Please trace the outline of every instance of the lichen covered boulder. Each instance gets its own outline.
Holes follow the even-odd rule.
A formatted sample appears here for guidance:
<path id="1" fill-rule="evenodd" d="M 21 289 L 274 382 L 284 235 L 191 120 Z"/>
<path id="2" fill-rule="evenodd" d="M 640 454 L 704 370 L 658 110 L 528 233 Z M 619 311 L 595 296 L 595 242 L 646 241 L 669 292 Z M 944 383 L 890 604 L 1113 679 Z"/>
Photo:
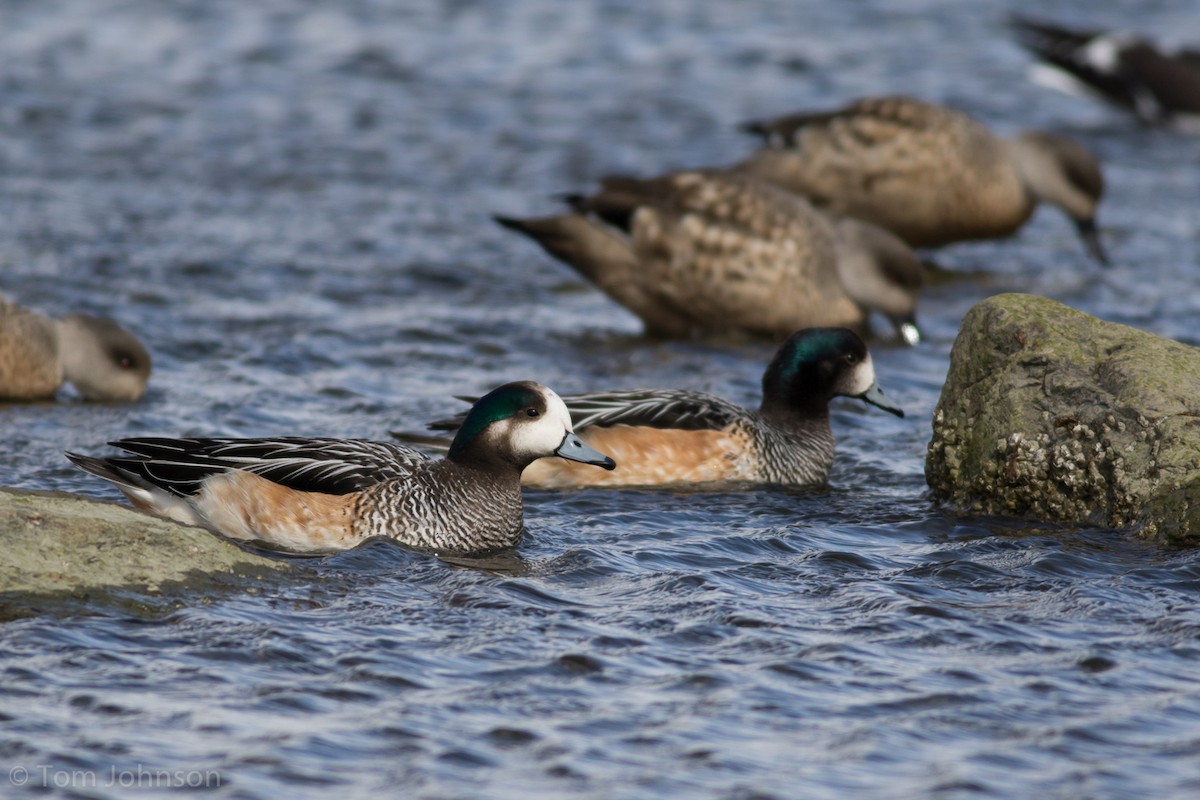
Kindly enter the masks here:
<path id="1" fill-rule="evenodd" d="M 0 545 L 5 553 L 0 562 L 0 618 L 11 616 L 34 597 L 69 596 L 83 598 L 121 591 L 153 596 L 192 589 L 207 590 L 216 585 L 250 587 L 265 576 L 294 569 L 289 563 L 253 554 L 202 529 L 183 526 L 124 506 L 56 492 L 24 491 L 0 488 Z"/>
<path id="2" fill-rule="evenodd" d="M 1174 542 L 1200 544 L 1200 486 L 1200 350 L 1127 326 L 1105 322 L 1047 298 L 1007 293 L 979 302 L 965 317 L 951 354 L 951 365 L 934 416 L 925 472 L 934 499 L 974 512 L 1029 517 L 1065 524 L 1137 529 L 1144 535 Z"/>

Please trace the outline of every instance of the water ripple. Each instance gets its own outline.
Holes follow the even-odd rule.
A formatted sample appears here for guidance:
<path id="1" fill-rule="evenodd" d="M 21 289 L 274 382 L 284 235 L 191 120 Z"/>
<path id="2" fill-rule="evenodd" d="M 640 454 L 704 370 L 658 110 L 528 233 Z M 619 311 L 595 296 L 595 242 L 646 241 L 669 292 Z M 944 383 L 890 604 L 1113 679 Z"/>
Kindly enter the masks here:
<path id="1" fill-rule="evenodd" d="M 0 624 L 0 752 L 9 768 L 50 765 L 44 782 L 147 768 L 213 771 L 230 797 L 405 795 L 414 797 L 751 798 L 916 796 L 1183 797 L 1196 796 L 1200 562 L 1194 552 L 1161 549 L 1119 534 L 976 517 L 930 506 L 922 471 L 929 424 L 961 317 L 982 296 L 1008 290 L 1046 294 L 1103 317 L 1194 342 L 1197 301 L 1194 140 L 1138 126 L 1097 105 L 1053 96 L 1018 79 L 1027 62 L 991 14 L 944 0 L 826 4 L 679 2 L 640 4 L 620 0 L 330 4 L 49 0 L 7 4 L 0 36 L 0 180 L 3 293 L 53 314 L 76 309 L 119 317 L 151 343 L 156 370 L 147 398 L 129 407 L 63 402 L 0 407 L 6 485 L 116 496 L 64 460 L 63 450 L 104 453 L 107 440 L 134 435 L 329 435 L 380 438 L 462 408 L 454 398 L 527 376 L 564 391 L 651 386 L 698 388 L 753 406 L 772 344 L 735 339 L 647 340 L 636 320 L 571 271 L 491 223 L 491 214 L 554 214 L 561 193 L 587 189 L 602 175 L 734 162 L 749 146 L 736 121 L 898 90 L 956 104 L 1006 132 L 1033 126 L 1070 133 L 1101 154 L 1111 186 L 1100 221 L 1118 264 L 1098 273 L 1061 215 L 1043 211 L 1014 239 L 957 246 L 935 256 L 955 278 L 927 289 L 920 313 L 927 340 L 916 349 L 871 343 L 880 382 L 908 413 L 902 420 L 842 399 L 830 408 L 839 449 L 828 487 L 813 490 L 528 492 L 526 537 L 516 551 L 485 559 L 429 558 L 380 541 L 329 558 L 297 559 L 294 579 L 244 590 L 236 584 L 178 600 L 127 595 L 120 607 L 90 602 Z M 1134 14 L 1107 8 L 1104 22 L 1200 42 L 1193 2 L 1166 0 Z"/>

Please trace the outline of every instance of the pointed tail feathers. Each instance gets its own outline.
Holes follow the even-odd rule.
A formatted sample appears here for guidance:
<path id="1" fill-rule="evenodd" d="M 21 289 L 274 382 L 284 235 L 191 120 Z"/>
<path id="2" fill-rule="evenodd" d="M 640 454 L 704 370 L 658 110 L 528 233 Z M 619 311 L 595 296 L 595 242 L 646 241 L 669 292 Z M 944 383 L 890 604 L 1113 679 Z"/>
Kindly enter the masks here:
<path id="1" fill-rule="evenodd" d="M 151 483 L 137 474 L 121 468 L 111 460 L 92 457 L 66 451 L 65 456 L 80 469 L 113 483 L 137 508 L 155 513 L 188 525 L 202 525 L 203 522 L 186 499 Z"/>

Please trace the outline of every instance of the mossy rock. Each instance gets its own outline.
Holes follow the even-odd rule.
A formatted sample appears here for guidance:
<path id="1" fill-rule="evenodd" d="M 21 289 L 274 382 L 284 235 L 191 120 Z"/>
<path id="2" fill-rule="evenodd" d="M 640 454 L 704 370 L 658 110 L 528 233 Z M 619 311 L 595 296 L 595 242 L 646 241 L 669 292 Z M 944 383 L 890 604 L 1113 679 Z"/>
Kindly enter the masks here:
<path id="1" fill-rule="evenodd" d="M 288 562 L 253 554 L 203 529 L 180 525 L 127 507 L 62 493 L 0 489 L 0 543 L 5 553 L 0 562 L 0 617 L 20 616 L 52 599 L 88 600 L 102 595 L 153 598 L 221 588 L 252 588 L 265 577 L 294 569 Z"/>
<path id="2" fill-rule="evenodd" d="M 950 367 L 933 420 L 933 437 L 927 450 L 926 478 L 935 500 L 980 513 L 1020 516 L 1067 524 L 1137 529 L 1142 535 L 1178 543 L 1200 544 L 1200 507 L 1189 500 L 1200 495 L 1200 350 L 1124 325 L 1106 322 L 1054 301 L 1033 295 L 1003 294 L 981 301 L 965 316 L 951 354 Z"/>

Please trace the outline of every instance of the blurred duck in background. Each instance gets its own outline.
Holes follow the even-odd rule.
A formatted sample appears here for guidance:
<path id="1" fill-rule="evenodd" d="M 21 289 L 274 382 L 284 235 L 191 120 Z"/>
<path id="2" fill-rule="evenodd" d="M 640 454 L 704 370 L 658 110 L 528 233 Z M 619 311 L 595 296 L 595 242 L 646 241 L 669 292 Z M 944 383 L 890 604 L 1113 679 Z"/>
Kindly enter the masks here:
<path id="1" fill-rule="evenodd" d="M 0 400 L 27 401 L 52 398 L 64 382 L 69 382 L 86 400 L 128 402 L 137 400 L 144 394 L 151 370 L 151 357 L 144 344 L 114 321 L 76 312 L 56 319 L 44 316 L 7 300 L 0 294 Z"/>
<path id="2" fill-rule="evenodd" d="M 1027 222 L 1040 202 L 1056 205 L 1072 219 L 1089 253 L 1101 263 L 1108 263 L 1094 222 L 1105 185 L 1098 160 L 1073 139 L 1032 130 L 1007 139 L 994 135 L 983 124 L 961 112 L 905 96 L 866 98 L 832 111 L 800 113 L 745 124 L 743 129 L 763 137 L 763 147 L 734 168 L 806 197 L 817 206 L 887 228 L 913 247 L 934 247 L 960 241 L 1000 238 L 1012 235 Z"/>
<path id="3" fill-rule="evenodd" d="M 1147 39 L 1131 33 L 1076 29 L 1020 15 L 1010 17 L 1017 41 L 1040 61 L 1031 73 L 1035 82 L 1074 94 L 1097 97 L 1132 114 L 1143 123 L 1154 124 L 1182 121 L 1189 127 L 1200 129 L 1200 49 L 1163 50 Z"/>
<path id="4" fill-rule="evenodd" d="M 920 338 L 914 314 L 924 279 L 923 268 L 908 246 L 885 230 L 857 220 L 834 217 L 812 207 L 806 200 L 749 176 L 718 170 L 675 172 L 650 179 L 615 177 L 604 180 L 598 193 L 568 197 L 572 213 L 531 219 L 496 216 L 498 223 L 525 234 L 642 319 L 648 334 L 680 338 L 698 332 L 740 331 L 779 338 L 809 326 L 844 326 L 866 332 L 871 311 L 885 315 L 902 339 L 912 345 Z"/>

